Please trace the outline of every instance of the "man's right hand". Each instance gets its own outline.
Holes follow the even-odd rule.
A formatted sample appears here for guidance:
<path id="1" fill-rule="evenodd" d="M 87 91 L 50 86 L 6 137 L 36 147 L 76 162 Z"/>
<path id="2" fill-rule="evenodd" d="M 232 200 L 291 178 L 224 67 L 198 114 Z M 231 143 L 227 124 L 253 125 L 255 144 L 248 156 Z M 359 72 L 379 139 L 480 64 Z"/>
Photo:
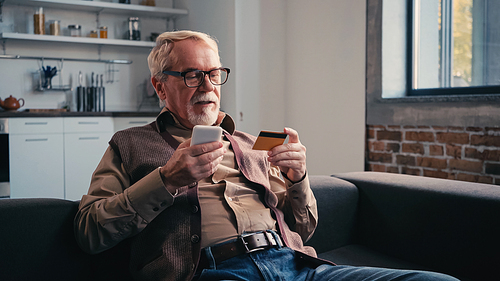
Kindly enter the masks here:
<path id="1" fill-rule="evenodd" d="M 221 163 L 224 153 L 226 152 L 222 142 L 214 142 L 190 146 L 191 139 L 189 139 L 179 145 L 179 146 L 165 166 L 161 167 L 160 172 L 162 176 L 162 179 L 168 191 L 175 195 L 177 189 L 183 186 L 189 185 L 205 178 L 211 175 L 217 170 L 217 166 Z"/>

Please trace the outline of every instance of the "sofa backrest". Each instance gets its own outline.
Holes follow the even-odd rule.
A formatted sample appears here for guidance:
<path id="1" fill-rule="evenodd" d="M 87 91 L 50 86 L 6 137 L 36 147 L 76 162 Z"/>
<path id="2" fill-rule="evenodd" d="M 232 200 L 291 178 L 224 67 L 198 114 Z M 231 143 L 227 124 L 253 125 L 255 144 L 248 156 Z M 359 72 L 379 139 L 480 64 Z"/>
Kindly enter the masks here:
<path id="1" fill-rule="evenodd" d="M 358 172 L 338 175 L 336 176 L 355 184 L 359 190 L 358 243 L 392 256 L 436 269 L 463 278 L 474 280 L 500 280 L 497 268 L 500 258 L 500 186 L 459 181 L 387 173 L 365 172 Z"/>
<path id="2" fill-rule="evenodd" d="M 78 202 L 56 199 L 31 198 L 33 199 L 0 199 L 0 259 L 1 263 L 0 280 L 121 280 L 128 280 L 128 253 L 124 256 L 121 252 L 126 252 L 121 245 L 109 252 L 96 255 L 85 254 L 78 246 L 73 231 L 73 222 L 78 206 Z"/>

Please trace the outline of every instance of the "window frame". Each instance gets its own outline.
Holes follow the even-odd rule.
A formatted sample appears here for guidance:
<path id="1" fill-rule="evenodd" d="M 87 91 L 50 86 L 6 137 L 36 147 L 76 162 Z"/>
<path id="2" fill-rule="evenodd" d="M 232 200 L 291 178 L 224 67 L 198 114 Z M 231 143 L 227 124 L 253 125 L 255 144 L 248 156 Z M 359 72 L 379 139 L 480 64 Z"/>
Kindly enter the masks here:
<path id="1" fill-rule="evenodd" d="M 406 92 L 408 97 L 429 96 L 475 95 L 473 96 L 486 95 L 500 95 L 500 85 L 494 86 L 481 86 L 459 87 L 428 88 L 414 89 L 414 67 L 415 69 L 414 54 L 415 49 L 414 46 L 415 41 L 414 26 L 414 10 L 415 0 L 407 0 L 407 12 L 406 19 L 407 17 L 406 60 Z"/>

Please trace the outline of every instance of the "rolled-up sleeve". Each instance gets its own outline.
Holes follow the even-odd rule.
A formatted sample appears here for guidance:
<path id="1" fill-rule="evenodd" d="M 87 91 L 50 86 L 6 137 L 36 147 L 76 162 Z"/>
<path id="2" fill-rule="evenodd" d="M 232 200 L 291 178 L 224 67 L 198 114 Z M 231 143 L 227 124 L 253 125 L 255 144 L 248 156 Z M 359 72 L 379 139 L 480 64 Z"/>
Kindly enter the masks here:
<path id="1" fill-rule="evenodd" d="M 277 206 L 285 213 L 285 220 L 290 228 L 299 234 L 304 242 L 305 242 L 311 238 L 317 225 L 318 218 L 317 205 L 315 197 L 310 187 L 309 179 L 307 173 L 301 181 L 294 183 L 286 178 L 280 177 L 279 168 L 272 168 L 270 174 L 271 189 L 273 190 L 278 197 L 280 202 Z"/>

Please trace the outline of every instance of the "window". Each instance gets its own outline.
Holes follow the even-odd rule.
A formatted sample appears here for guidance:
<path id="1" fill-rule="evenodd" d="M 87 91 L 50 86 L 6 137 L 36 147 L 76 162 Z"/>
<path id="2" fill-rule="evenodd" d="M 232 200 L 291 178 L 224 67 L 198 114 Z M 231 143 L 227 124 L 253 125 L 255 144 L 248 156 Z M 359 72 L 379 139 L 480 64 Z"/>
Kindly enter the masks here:
<path id="1" fill-rule="evenodd" d="M 407 34 L 413 34 L 407 38 L 407 65 L 406 76 L 407 94 L 414 96 L 427 95 L 500 94 L 500 1 L 496 0 L 407 0 Z"/>

